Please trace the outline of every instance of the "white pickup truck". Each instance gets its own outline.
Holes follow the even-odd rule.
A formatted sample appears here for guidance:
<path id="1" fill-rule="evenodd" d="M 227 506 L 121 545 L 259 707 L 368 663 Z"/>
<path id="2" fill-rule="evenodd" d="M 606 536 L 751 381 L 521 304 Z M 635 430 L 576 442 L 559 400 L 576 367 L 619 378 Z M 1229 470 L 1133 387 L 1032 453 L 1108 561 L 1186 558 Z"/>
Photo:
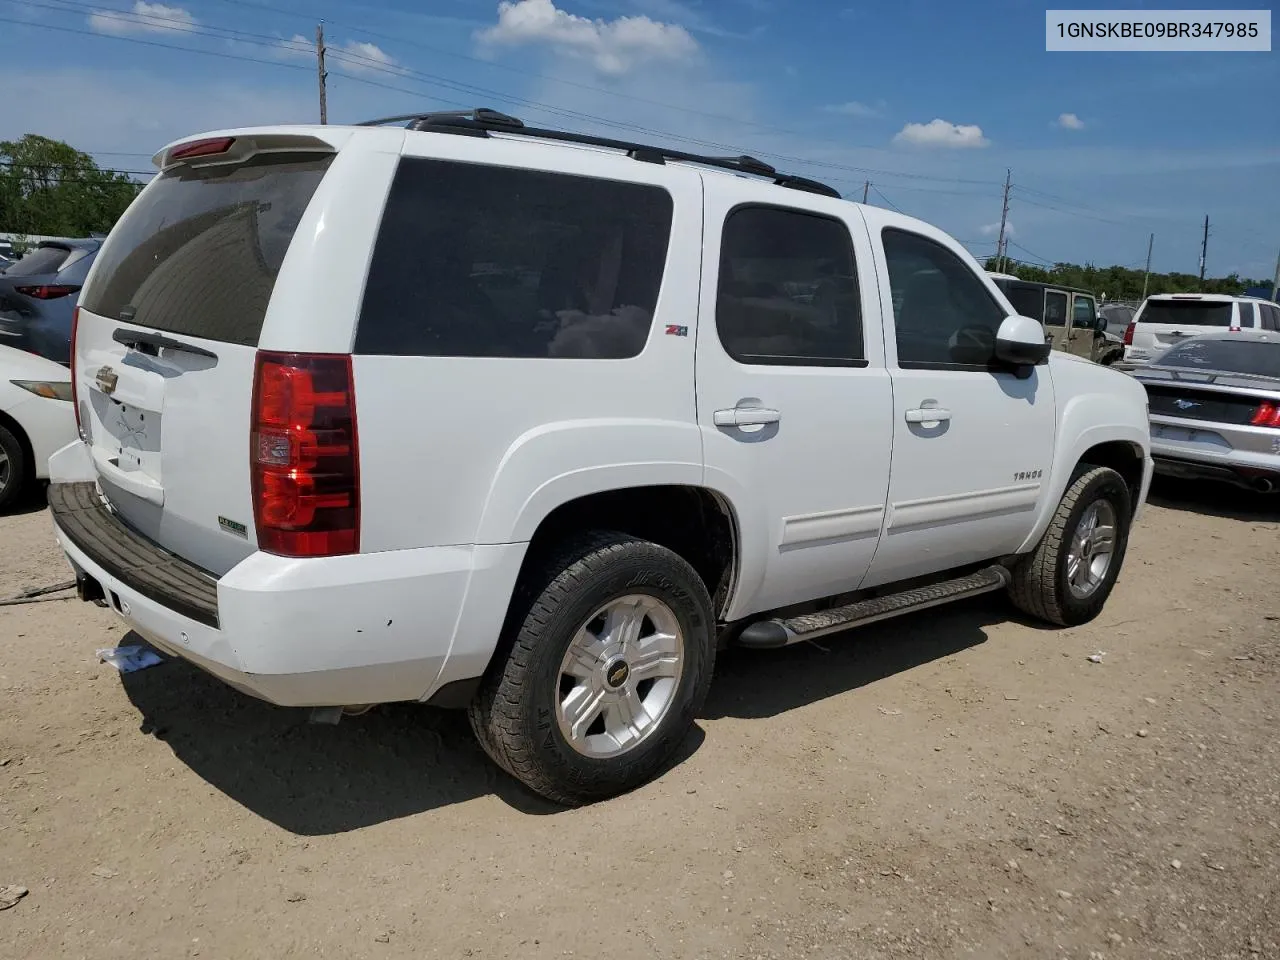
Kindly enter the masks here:
<path id="1" fill-rule="evenodd" d="M 989 591 L 1006 590 L 1024 612 L 1064 626 L 1096 617 L 1114 584 L 1152 472 L 1144 391 L 1132 378 L 1049 349 L 1040 323 L 1019 315 L 959 243 L 924 222 L 842 200 L 832 189 L 747 158 L 719 158 L 534 128 L 487 110 L 358 125 L 227 130 L 172 144 L 155 156 L 159 171 L 107 239 L 83 291 L 74 333 L 73 380 L 81 439 L 53 455 L 50 500 L 58 537 L 87 599 L 107 604 L 153 644 L 259 698 L 328 712 L 393 700 L 465 707 L 489 756 L 533 790 L 562 803 L 590 802 L 634 787 L 656 774 L 695 723 L 720 645 L 780 646 Z"/>

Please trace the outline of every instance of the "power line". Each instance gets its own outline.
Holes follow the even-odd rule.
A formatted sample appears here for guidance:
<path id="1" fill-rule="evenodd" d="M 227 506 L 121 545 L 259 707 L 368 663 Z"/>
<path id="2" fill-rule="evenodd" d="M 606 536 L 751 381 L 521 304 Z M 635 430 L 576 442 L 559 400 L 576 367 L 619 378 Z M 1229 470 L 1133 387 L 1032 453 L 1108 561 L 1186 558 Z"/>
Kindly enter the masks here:
<path id="1" fill-rule="evenodd" d="M 890 207 L 901 214 L 906 215 L 901 209 L 880 190 L 878 186 L 872 183 L 871 189 L 875 191 Z"/>
<path id="2" fill-rule="evenodd" d="M 1053 262 L 1046 259 L 1040 256 L 1026 247 L 1009 238 L 1007 244 L 1013 246 L 1022 251 L 1033 259 L 1040 261 L 1043 266 L 1052 266 Z"/>

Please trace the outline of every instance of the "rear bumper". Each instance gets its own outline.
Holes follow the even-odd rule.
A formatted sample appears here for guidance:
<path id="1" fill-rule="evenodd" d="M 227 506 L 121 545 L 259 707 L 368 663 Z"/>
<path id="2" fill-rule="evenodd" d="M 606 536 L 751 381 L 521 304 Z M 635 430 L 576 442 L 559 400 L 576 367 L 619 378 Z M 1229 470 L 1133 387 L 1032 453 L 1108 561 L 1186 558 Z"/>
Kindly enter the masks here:
<path id="1" fill-rule="evenodd" d="M 347 705 L 426 699 L 444 684 L 480 675 L 494 647 L 523 552 L 523 545 L 433 548 L 304 560 L 255 553 L 218 579 L 134 533 L 104 506 L 92 483 L 55 483 L 49 493 L 57 538 L 78 576 L 96 580 L 110 606 L 142 637 L 164 651 L 187 660 L 243 692 L 277 704 L 291 706 Z"/>
<path id="2" fill-rule="evenodd" d="M 1215 480 L 1254 490 L 1265 491 L 1280 490 L 1280 468 L 1269 469 L 1253 466 L 1232 464 L 1227 462 L 1190 459 L 1183 456 L 1172 456 L 1155 453 L 1155 471 L 1160 474 L 1184 479 Z"/>

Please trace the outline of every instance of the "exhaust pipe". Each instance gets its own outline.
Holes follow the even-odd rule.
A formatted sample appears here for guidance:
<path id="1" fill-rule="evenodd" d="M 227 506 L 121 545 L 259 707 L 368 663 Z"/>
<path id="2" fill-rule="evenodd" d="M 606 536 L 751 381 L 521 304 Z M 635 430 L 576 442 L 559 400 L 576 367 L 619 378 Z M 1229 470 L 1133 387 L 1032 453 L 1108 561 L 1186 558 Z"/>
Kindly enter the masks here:
<path id="1" fill-rule="evenodd" d="M 1264 494 L 1274 492 L 1275 488 L 1275 482 L 1271 479 L 1267 477 L 1260 477 L 1255 480 L 1253 484 L 1254 489 L 1259 492 Z"/>

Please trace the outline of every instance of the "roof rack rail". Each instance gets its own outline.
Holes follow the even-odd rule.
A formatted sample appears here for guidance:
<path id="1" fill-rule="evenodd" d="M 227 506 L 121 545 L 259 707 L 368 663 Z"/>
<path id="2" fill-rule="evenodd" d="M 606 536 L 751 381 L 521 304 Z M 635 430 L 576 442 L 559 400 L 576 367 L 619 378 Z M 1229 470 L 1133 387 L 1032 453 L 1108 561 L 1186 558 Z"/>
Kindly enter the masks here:
<path id="1" fill-rule="evenodd" d="M 766 178 L 780 186 L 839 199 L 841 195 L 837 190 L 816 180 L 780 173 L 771 165 L 750 156 L 726 157 L 705 155 L 585 134 L 526 126 L 517 118 L 489 108 L 477 108 L 470 110 L 408 114 L 362 122 L 360 127 L 399 123 L 414 131 L 446 133 L 469 136 L 488 137 L 493 132 L 620 150 L 633 159 L 640 161 L 661 164 L 669 160 L 693 163 Z"/>

